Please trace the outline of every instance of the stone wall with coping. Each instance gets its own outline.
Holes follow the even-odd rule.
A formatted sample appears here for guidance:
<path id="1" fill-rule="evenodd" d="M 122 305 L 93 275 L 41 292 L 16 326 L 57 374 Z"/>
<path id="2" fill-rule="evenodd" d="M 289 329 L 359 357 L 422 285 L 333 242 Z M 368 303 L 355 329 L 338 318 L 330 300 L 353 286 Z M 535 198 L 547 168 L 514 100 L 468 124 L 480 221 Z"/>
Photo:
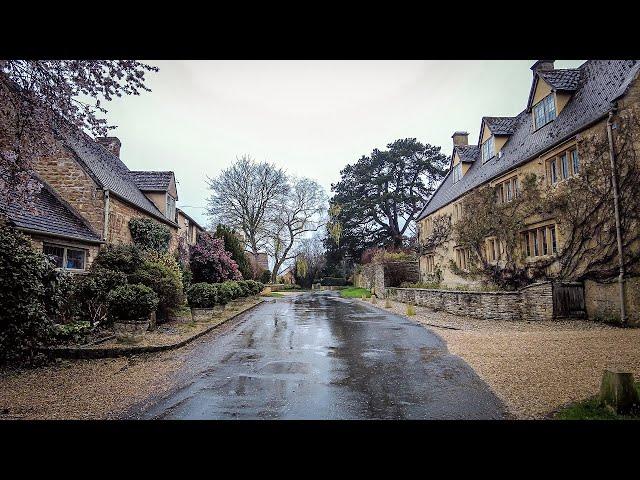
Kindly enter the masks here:
<path id="1" fill-rule="evenodd" d="M 390 299 L 406 303 L 427 307 L 435 311 L 442 311 L 452 314 L 490 320 L 523 320 L 528 321 L 553 320 L 553 288 L 551 282 L 540 282 L 513 292 L 488 292 L 400 288 L 390 287 L 386 289 L 386 294 Z"/>

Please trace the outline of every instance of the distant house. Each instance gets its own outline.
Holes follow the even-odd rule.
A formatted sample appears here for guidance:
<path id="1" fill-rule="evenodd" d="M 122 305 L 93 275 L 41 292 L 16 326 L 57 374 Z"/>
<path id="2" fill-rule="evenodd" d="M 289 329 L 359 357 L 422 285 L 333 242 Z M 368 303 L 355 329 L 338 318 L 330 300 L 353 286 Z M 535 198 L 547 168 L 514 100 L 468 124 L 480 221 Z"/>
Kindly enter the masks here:
<path id="1" fill-rule="evenodd" d="M 265 270 L 269 270 L 268 257 L 267 253 L 261 252 L 255 254 L 247 250 L 245 253 L 249 259 L 250 262 L 255 272 L 259 274 Z"/>
<path id="2" fill-rule="evenodd" d="M 177 207 L 176 212 L 177 210 L 178 236 L 180 237 L 184 237 L 187 244 L 190 245 L 195 245 L 198 234 L 206 230 L 201 226 L 191 217 L 182 210 Z"/>
<path id="3" fill-rule="evenodd" d="M 278 276 L 282 278 L 283 283 L 288 284 L 294 284 L 295 282 L 294 268 L 293 266 L 289 266 Z"/>

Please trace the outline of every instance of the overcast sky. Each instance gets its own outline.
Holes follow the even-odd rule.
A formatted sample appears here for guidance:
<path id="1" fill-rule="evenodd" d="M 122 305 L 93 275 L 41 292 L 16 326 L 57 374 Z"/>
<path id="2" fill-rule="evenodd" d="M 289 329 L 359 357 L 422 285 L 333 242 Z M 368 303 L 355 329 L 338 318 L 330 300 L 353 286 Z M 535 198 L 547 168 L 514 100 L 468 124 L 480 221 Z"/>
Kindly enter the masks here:
<path id="1" fill-rule="evenodd" d="M 173 61 L 147 62 L 159 66 L 160 72 L 148 75 L 148 85 L 153 92 L 115 100 L 109 104 L 108 120 L 119 127 L 111 133 L 122 141 L 121 158 L 131 170 L 173 170 L 178 182 L 179 206 L 204 225 L 209 225 L 203 208 L 209 195 L 204 178 L 216 175 L 243 153 L 275 163 L 293 174 L 314 178 L 331 194 L 329 185 L 338 181 L 340 169 L 376 148 L 383 148 L 395 139 L 413 137 L 424 143 L 441 146 L 444 154 L 451 154 L 451 134 L 458 129 L 470 132 L 470 143 L 477 143 L 481 116 L 514 116 L 525 108 L 531 81 L 533 60 L 519 61 Z M 556 61 L 555 68 L 574 68 L 583 61 Z"/>

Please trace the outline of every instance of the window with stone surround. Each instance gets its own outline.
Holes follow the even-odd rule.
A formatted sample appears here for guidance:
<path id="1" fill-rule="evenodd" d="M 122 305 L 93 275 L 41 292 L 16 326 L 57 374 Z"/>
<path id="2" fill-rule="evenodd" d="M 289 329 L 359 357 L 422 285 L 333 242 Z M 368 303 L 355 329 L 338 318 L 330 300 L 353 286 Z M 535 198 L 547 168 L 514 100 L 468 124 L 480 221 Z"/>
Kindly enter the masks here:
<path id="1" fill-rule="evenodd" d="M 492 237 L 485 240 L 484 250 L 485 252 L 485 257 L 488 262 L 495 262 L 501 259 L 501 244 L 499 240 L 494 237 Z"/>
<path id="2" fill-rule="evenodd" d="M 43 246 L 43 253 L 49 257 L 53 262 L 56 268 L 67 270 L 84 270 L 86 261 L 86 250 L 54 244 L 44 243 Z"/>
<path id="3" fill-rule="evenodd" d="M 519 183 L 517 175 L 506 180 L 501 182 L 496 185 L 496 194 L 498 203 L 506 203 L 510 202 L 519 195 Z"/>
<path id="4" fill-rule="evenodd" d="M 546 225 L 521 232 L 521 248 L 524 255 L 528 258 L 552 255 L 557 254 L 557 233 L 555 224 Z"/>
<path id="5" fill-rule="evenodd" d="M 578 175 L 580 171 L 580 159 L 576 147 L 573 146 L 550 158 L 546 159 L 545 164 L 546 170 L 547 184 L 554 185 L 573 176 Z"/>
<path id="6" fill-rule="evenodd" d="M 459 269 L 464 270 L 468 270 L 470 262 L 470 253 L 469 249 L 462 247 L 458 247 L 454 249 L 456 265 L 457 265 Z"/>
<path id="7" fill-rule="evenodd" d="M 424 258 L 425 272 L 429 274 L 433 274 L 435 271 L 435 256 L 433 255 L 427 255 L 422 258 Z"/>

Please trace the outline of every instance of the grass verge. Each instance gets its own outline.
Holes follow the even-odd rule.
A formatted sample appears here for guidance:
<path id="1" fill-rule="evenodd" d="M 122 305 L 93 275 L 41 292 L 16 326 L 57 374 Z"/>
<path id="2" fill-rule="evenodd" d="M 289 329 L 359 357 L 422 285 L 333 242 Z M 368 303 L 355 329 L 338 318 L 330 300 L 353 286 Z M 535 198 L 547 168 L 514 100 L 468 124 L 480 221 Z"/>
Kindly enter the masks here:
<path id="1" fill-rule="evenodd" d="M 367 298 L 371 297 L 371 293 L 369 289 L 362 288 L 356 287 L 350 287 L 348 288 L 340 289 L 339 292 L 340 296 L 347 298 L 362 298 L 364 295 L 366 299 Z"/>
<path id="2" fill-rule="evenodd" d="M 621 415 L 614 412 L 604 406 L 600 405 L 598 397 L 595 396 L 568 406 L 563 408 L 554 414 L 553 419 L 560 420 L 640 420 L 640 411 L 627 415 Z M 636 382 L 636 388 L 640 394 L 640 382 Z"/>

